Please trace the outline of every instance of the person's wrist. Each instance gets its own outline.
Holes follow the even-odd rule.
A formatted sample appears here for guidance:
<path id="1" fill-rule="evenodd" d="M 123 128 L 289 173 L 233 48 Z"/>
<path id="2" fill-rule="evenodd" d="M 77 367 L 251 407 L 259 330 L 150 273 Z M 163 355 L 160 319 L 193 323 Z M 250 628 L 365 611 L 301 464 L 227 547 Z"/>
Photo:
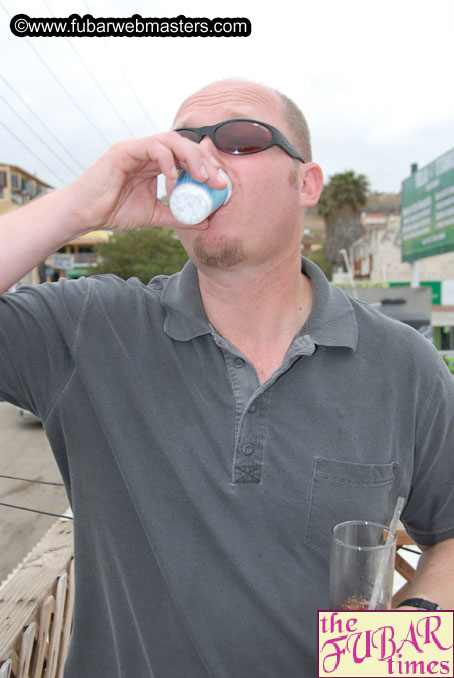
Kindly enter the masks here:
<path id="1" fill-rule="evenodd" d="M 442 610 L 442 608 L 439 604 L 429 599 L 415 596 L 410 598 L 405 599 L 398 604 L 396 608 L 397 609 L 427 610 L 426 611 Z"/>
<path id="2" fill-rule="evenodd" d="M 78 205 L 77 195 L 72 183 L 70 185 L 51 193 L 46 197 L 50 198 L 49 204 L 49 208 L 53 210 L 55 214 L 60 221 L 62 227 L 70 240 L 91 231 L 96 229 Z"/>

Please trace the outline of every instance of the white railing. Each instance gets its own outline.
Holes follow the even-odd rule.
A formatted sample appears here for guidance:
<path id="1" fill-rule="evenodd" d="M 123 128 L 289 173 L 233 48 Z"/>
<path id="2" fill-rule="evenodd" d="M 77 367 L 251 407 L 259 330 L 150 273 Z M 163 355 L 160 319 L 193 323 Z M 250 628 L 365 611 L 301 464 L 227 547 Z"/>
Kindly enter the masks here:
<path id="1" fill-rule="evenodd" d="M 62 678 L 72 627 L 74 591 L 73 526 L 71 520 L 59 519 L 32 551 L 0 587 L 0 678 Z"/>

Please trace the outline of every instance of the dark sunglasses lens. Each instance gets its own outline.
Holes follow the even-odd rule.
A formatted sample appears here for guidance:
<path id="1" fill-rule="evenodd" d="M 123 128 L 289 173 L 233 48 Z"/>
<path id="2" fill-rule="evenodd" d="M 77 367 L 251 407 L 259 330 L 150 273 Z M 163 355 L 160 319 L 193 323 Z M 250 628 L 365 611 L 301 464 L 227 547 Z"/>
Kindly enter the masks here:
<path id="1" fill-rule="evenodd" d="M 220 149 L 229 153 L 249 153 L 267 148 L 270 144 L 272 139 L 272 132 L 258 123 L 239 121 L 226 123 L 218 128 L 215 133 L 216 143 Z"/>
<path id="2" fill-rule="evenodd" d="M 196 132 L 192 130 L 188 129 L 179 129 L 181 130 L 176 130 L 181 136 L 191 140 L 192 141 L 197 142 L 198 140 L 198 136 Z"/>

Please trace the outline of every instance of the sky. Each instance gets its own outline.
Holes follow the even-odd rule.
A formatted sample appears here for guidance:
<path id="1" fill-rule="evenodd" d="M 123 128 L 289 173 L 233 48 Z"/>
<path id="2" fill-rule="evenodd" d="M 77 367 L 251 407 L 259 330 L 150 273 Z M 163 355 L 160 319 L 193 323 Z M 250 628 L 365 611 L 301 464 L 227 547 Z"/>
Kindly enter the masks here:
<path id="1" fill-rule="evenodd" d="M 454 0 L 329 0 L 264 2 L 232 0 L 228 3 L 199 0 L 189 2 L 118 0 L 0 0 L 0 162 L 17 165 L 58 188 L 71 182 L 115 142 L 132 136 L 141 137 L 169 129 L 180 102 L 202 86 L 221 78 L 242 77 L 277 88 L 292 98 L 305 113 L 311 130 L 314 160 L 321 165 L 326 182 L 332 174 L 349 170 L 367 175 L 372 192 L 399 192 L 413 162 L 422 167 L 454 147 L 453 38 Z M 16 37 L 10 30 L 10 18 L 18 13 L 33 17 L 65 17 L 89 14 L 95 17 L 179 17 L 247 17 L 253 29 L 249 37 L 77 37 Z"/>

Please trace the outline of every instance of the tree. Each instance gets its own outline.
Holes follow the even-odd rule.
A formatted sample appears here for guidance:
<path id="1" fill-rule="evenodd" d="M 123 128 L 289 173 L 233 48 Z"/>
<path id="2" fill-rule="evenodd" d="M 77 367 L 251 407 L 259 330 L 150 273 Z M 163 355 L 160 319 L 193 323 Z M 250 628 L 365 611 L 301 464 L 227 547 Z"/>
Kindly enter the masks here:
<path id="1" fill-rule="evenodd" d="M 169 275 L 179 271 L 188 259 L 186 252 L 172 231 L 157 227 L 131 231 L 124 233 L 114 234 L 107 243 L 100 243 L 95 250 L 102 258 L 102 263 L 94 270 L 92 274 L 113 273 L 126 280 L 131 277 L 137 277 L 146 285 L 154 275 L 163 274 Z"/>
<path id="2" fill-rule="evenodd" d="M 331 279 L 332 275 L 332 267 L 330 263 L 327 259 L 323 249 L 317 250 L 303 250 L 303 255 L 307 258 L 314 262 L 325 274 L 328 279 Z"/>
<path id="3" fill-rule="evenodd" d="M 351 170 L 331 176 L 321 195 L 318 205 L 318 212 L 325 219 L 326 227 L 325 256 L 333 267 L 339 264 L 342 260 L 339 250 L 348 248 L 365 233 L 360 218 L 362 208 L 366 205 L 369 188 L 369 183 L 365 175 L 361 174 L 357 175 Z"/>

